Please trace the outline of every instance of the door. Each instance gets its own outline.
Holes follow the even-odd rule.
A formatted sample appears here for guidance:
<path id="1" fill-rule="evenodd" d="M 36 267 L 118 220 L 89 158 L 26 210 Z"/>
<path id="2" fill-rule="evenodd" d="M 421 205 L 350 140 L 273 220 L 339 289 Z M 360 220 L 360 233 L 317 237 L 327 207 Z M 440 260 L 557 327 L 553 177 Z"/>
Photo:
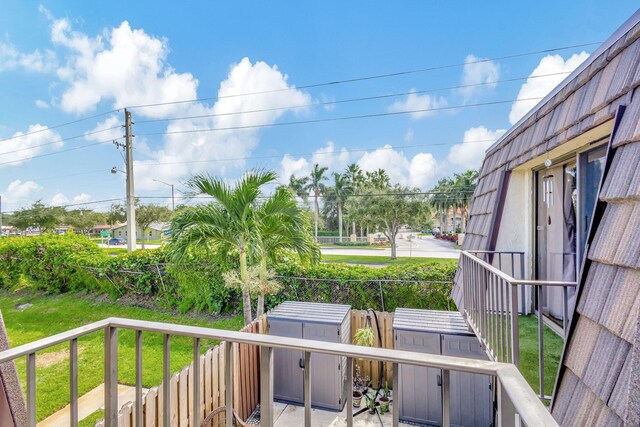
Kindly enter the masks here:
<path id="1" fill-rule="evenodd" d="M 303 353 L 299 351 L 279 349 L 274 348 L 274 398 L 288 402 L 303 403 L 303 372 L 299 365 L 300 360 L 303 358 Z M 303 338 L 303 328 L 301 322 L 279 320 L 273 319 L 269 319 L 269 334 L 271 335 L 295 338 Z"/>
<path id="2" fill-rule="evenodd" d="M 450 371 L 450 421 L 452 426 L 462 426 L 466 427 L 477 426 L 491 426 L 493 418 L 492 403 L 491 376 Z M 482 360 L 489 360 L 476 337 L 471 336 L 442 335 L 442 355 Z"/>
<path id="3" fill-rule="evenodd" d="M 404 421 L 417 422 L 415 423 L 442 425 L 441 371 L 439 369 L 400 365 L 399 370 L 400 396 L 400 419 Z M 423 353 L 440 354 L 440 334 L 434 333 L 406 331 L 396 331 L 395 349 Z"/>
<path id="4" fill-rule="evenodd" d="M 331 409 L 340 410 L 341 408 L 343 392 L 342 369 L 341 357 L 339 356 L 312 353 L 311 358 L 311 401 L 313 406 Z M 303 338 L 311 340 L 339 343 L 339 331 L 340 325 L 336 325 L 312 323 L 304 323 L 303 328 Z"/>
<path id="5" fill-rule="evenodd" d="M 537 172 L 536 211 L 536 276 L 537 280 L 562 281 L 574 281 L 576 276 L 576 202 L 577 198 L 576 181 L 577 170 L 575 161 Z M 563 317 L 563 290 L 559 287 L 543 287 L 542 292 L 542 305 L 544 314 L 560 321 Z"/>

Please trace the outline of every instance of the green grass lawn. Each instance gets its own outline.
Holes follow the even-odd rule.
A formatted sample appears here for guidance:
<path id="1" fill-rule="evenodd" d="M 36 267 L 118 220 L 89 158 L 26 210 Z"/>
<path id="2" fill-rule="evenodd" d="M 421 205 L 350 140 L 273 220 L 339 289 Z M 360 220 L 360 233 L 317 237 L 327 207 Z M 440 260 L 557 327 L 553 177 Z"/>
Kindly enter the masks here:
<path id="1" fill-rule="evenodd" d="M 454 266 L 458 264 L 458 259 L 434 258 L 419 258 L 399 257 L 393 261 L 390 257 L 382 256 L 354 255 L 342 255 L 322 254 L 321 261 L 329 263 L 372 264 L 397 265 L 408 265 L 406 264 L 418 265 L 449 264 Z"/>
<path id="2" fill-rule="evenodd" d="M 233 330 L 238 330 L 244 325 L 241 317 L 216 320 L 181 316 L 140 308 L 123 306 L 116 303 L 95 302 L 86 297 L 68 295 L 54 296 L 18 296 L 4 292 L 0 296 L 0 306 L 12 348 L 27 343 L 108 317 L 122 317 Z M 36 361 L 37 419 L 41 420 L 69 403 L 69 376 L 68 343 L 37 353 Z M 79 394 L 83 395 L 103 382 L 103 332 L 99 332 L 78 339 L 79 355 Z M 162 334 L 143 333 L 143 387 L 158 386 L 162 380 Z M 119 334 L 119 383 L 135 385 L 135 346 L 134 331 L 121 330 Z M 172 336 L 171 343 L 171 371 L 176 372 L 191 362 L 193 339 Z M 24 388 L 25 386 L 25 358 L 20 358 L 15 362 Z M 33 303 L 32 307 L 19 312 L 15 307 L 25 303 Z M 216 343 L 209 341 L 202 344 L 203 351 Z"/>
<path id="3" fill-rule="evenodd" d="M 108 248 L 101 248 L 102 251 L 106 254 L 112 256 L 120 255 L 126 253 L 127 251 L 126 247 L 110 247 Z"/>
<path id="4" fill-rule="evenodd" d="M 520 371 L 536 393 L 539 393 L 538 341 L 538 318 L 532 315 L 520 317 L 519 324 L 520 348 Z M 552 393 L 564 343 L 563 339 L 545 325 L 543 334 L 544 356 L 544 372 L 545 394 L 550 396 Z"/>

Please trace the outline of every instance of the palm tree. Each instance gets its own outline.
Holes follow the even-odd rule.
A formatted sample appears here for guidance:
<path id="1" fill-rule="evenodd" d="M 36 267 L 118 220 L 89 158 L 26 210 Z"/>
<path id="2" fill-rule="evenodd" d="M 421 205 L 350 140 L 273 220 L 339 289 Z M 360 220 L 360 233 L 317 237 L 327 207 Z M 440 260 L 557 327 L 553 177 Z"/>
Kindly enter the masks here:
<path id="1" fill-rule="evenodd" d="M 264 299 L 265 293 L 274 293 L 278 288 L 270 278 L 271 275 L 267 267 L 267 261 L 276 262 L 276 256 L 280 250 L 289 250 L 298 254 L 301 262 L 305 263 L 318 261 L 320 257 L 319 247 L 311 237 L 309 220 L 304 209 L 299 207 L 289 191 L 283 188 L 279 188 L 262 204 L 257 209 L 255 215 L 258 232 L 255 247 L 256 256 L 259 260 L 258 285 L 258 295 L 256 317 L 262 316 L 264 309 Z"/>
<path id="2" fill-rule="evenodd" d="M 391 185 L 390 178 L 385 170 L 381 168 L 377 170 L 372 172 L 366 172 L 366 178 L 371 187 L 375 189 L 385 189 Z"/>
<path id="3" fill-rule="evenodd" d="M 468 218 L 468 210 L 471 198 L 476 186 L 477 180 L 479 174 L 477 170 L 469 170 L 460 174 L 455 174 L 455 184 L 458 189 L 459 196 L 458 198 L 462 211 L 462 231 L 465 232 Z"/>
<path id="4" fill-rule="evenodd" d="M 215 201 L 205 205 L 197 205 L 177 213 L 172 220 L 173 240 L 172 244 L 174 260 L 179 263 L 192 247 L 202 247 L 215 250 L 220 260 L 227 263 L 232 254 L 239 253 L 240 269 L 239 277 L 242 290 L 244 320 L 247 324 L 252 321 L 251 300 L 249 289 L 248 254 L 252 244 L 256 241 L 257 228 L 255 212 L 258 200 L 262 195 L 261 188 L 265 185 L 274 182 L 277 177 L 275 173 L 268 171 L 254 171 L 247 174 L 231 188 L 222 178 L 215 178 L 207 174 L 194 176 L 187 184 L 193 195 L 205 195 L 213 197 Z"/>
<path id="5" fill-rule="evenodd" d="M 350 163 L 346 169 L 345 174 L 350 181 L 353 193 L 357 193 L 363 189 L 365 185 L 365 177 L 361 168 L 357 163 Z M 356 227 L 354 219 L 352 222 L 353 233 L 355 233 Z M 347 235 L 348 233 L 348 223 L 347 225 Z"/>
<path id="6" fill-rule="evenodd" d="M 342 242 L 342 225 L 343 207 L 349 195 L 353 194 L 353 188 L 349 178 L 346 174 L 340 174 L 333 172 L 334 182 L 334 186 L 332 190 L 332 194 L 335 202 L 338 209 L 338 219 L 339 237 L 339 241 Z"/>
<path id="7" fill-rule="evenodd" d="M 296 196 L 300 197 L 307 204 L 309 194 L 306 188 L 307 184 L 309 180 L 309 177 L 305 177 L 297 178 L 292 174 L 289 179 L 288 189 L 289 187 Z"/>
<path id="8" fill-rule="evenodd" d="M 327 167 L 321 167 L 316 163 L 313 168 L 309 177 L 309 180 L 304 188 L 308 191 L 312 191 L 314 196 L 315 212 L 315 237 L 317 241 L 318 233 L 319 210 L 318 197 L 324 192 L 325 188 L 323 181 L 327 180 L 326 173 L 328 169 Z"/>

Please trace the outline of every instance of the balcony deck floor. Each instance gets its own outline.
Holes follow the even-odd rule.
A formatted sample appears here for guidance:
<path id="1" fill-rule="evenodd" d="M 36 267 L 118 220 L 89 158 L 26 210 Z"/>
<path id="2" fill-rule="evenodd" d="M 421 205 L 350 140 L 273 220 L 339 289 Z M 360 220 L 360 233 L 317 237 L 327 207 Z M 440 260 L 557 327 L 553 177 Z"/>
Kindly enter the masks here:
<path id="1" fill-rule="evenodd" d="M 299 427 L 304 425 L 304 407 L 284 403 L 274 402 L 274 427 Z M 315 427 L 339 427 L 346 426 L 346 408 L 341 412 L 329 411 L 317 409 L 312 409 L 312 425 Z M 392 427 L 392 416 L 391 412 L 382 415 L 383 426 L 381 426 L 377 415 L 371 415 L 366 412 L 354 418 L 354 427 Z M 409 426 L 411 425 L 400 422 L 400 426 Z M 359 410 L 354 408 L 354 413 Z M 391 411 L 393 411 L 393 405 L 391 405 Z"/>

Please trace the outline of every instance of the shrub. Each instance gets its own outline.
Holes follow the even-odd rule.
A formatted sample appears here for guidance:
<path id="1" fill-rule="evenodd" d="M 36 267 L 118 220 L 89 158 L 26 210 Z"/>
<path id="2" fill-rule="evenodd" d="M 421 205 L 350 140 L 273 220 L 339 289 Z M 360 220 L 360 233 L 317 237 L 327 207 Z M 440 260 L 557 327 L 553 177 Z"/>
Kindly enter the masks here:
<path id="1" fill-rule="evenodd" d="M 103 261 L 106 257 L 95 244 L 85 236 L 73 234 L 60 235 L 44 234 L 40 236 L 28 237 L 9 237 L 0 239 L 0 286 L 8 288 L 15 288 L 20 283 L 20 279 L 24 278 L 37 289 L 52 293 L 56 293 L 86 289 L 97 289 L 98 283 L 94 278 L 83 266 Z"/>
<path id="2" fill-rule="evenodd" d="M 359 247 L 370 246 L 368 242 L 358 241 L 354 242 L 348 241 L 344 241 L 342 242 L 336 242 L 335 245 L 340 246 L 355 247 Z"/>

